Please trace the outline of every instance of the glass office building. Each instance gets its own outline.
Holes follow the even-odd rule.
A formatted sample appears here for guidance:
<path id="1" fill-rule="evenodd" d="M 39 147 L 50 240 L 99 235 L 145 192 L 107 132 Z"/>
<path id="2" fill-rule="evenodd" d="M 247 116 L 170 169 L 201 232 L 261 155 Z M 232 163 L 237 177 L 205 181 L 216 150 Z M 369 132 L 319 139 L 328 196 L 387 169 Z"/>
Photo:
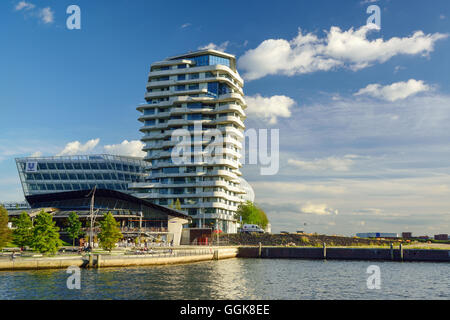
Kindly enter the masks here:
<path id="1" fill-rule="evenodd" d="M 214 50 L 203 50 L 169 58 L 163 61 L 153 63 L 149 74 L 145 102 L 136 109 L 141 112 L 139 120 L 143 125 L 140 130 L 143 134 L 141 141 L 145 143 L 144 150 L 147 154 L 144 159 L 148 164 L 148 176 L 145 183 L 135 183 L 129 187 L 135 190 L 136 197 L 144 198 L 164 206 L 180 204 L 181 208 L 193 218 L 193 225 L 197 227 L 213 227 L 229 233 L 237 232 L 237 223 L 235 216 L 238 207 L 246 198 L 246 191 L 241 185 L 240 159 L 242 146 L 246 104 L 243 91 L 244 82 L 236 69 L 236 58 L 232 55 Z M 191 133 L 191 151 L 192 161 L 187 161 L 181 164 L 173 163 L 172 152 L 177 142 L 173 134 L 178 128 Z M 212 140 L 206 139 L 205 133 L 212 130 L 219 131 L 223 141 L 221 158 L 213 163 L 206 161 L 204 157 Z M 196 140 L 195 135 L 204 137 Z"/>
<path id="2" fill-rule="evenodd" d="M 105 189 L 119 191 L 129 193 L 128 184 L 144 181 L 145 172 L 144 168 L 146 164 L 142 159 L 133 157 L 110 155 L 103 154 L 101 155 L 65 156 L 45 157 L 40 157 L 20 158 L 16 159 L 16 163 L 25 197 L 32 195 L 93 189 L 95 185 L 99 189 Z"/>

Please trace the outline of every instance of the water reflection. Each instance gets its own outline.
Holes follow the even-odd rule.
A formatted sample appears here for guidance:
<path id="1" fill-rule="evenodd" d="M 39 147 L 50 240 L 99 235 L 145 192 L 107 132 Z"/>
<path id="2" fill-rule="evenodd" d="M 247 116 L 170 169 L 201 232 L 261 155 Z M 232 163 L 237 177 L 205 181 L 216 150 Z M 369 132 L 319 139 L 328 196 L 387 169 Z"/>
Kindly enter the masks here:
<path id="1" fill-rule="evenodd" d="M 234 300 L 247 299 L 404 299 L 450 299 L 450 293 L 450 264 L 441 263 L 410 263 L 339 261 L 275 260 L 250 259 L 232 259 L 220 261 L 210 261 L 184 265 L 124 268 L 111 268 L 96 270 L 81 270 L 81 290 L 70 290 L 65 286 L 69 275 L 63 270 L 51 270 L 20 272 L 0 272 L 0 299 L 145 299 L 149 300 L 170 299 L 230 299 Z M 381 267 L 382 283 L 382 290 L 368 290 L 366 284 L 367 277 L 366 268 L 373 263 Z"/>

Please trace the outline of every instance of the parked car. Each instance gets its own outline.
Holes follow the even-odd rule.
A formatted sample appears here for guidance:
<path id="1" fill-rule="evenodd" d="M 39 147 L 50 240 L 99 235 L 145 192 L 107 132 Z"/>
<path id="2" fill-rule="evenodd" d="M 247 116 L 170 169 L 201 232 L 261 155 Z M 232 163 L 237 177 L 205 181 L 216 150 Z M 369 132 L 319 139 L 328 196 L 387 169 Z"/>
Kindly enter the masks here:
<path id="1" fill-rule="evenodd" d="M 245 224 L 240 230 L 241 233 L 265 233 L 264 230 L 257 225 L 251 224 Z"/>

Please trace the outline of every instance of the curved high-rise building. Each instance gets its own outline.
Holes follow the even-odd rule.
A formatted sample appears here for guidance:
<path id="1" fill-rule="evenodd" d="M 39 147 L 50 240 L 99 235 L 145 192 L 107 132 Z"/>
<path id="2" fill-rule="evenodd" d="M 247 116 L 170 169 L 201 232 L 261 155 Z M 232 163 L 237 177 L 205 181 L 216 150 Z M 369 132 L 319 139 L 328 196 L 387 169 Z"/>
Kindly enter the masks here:
<path id="1" fill-rule="evenodd" d="M 142 113 L 139 119 L 143 124 L 140 130 L 144 135 L 141 140 L 145 145 L 144 150 L 147 154 L 144 160 L 148 162 L 146 183 L 138 183 L 131 186 L 139 197 L 148 199 L 160 205 L 178 207 L 190 215 L 196 227 L 209 226 L 231 233 L 236 232 L 236 223 L 235 214 L 240 203 L 244 201 L 246 191 L 241 186 L 240 160 L 242 147 L 246 104 L 243 91 L 243 81 L 236 69 L 236 58 L 232 55 L 214 50 L 204 50 L 168 58 L 152 64 L 147 85 L 146 102 L 136 109 Z M 180 140 L 174 136 L 174 132 L 187 132 L 190 151 L 187 157 L 181 163 L 174 158 L 174 149 L 180 144 Z M 207 132 L 220 132 L 222 139 L 211 138 Z M 207 154 L 214 157 L 214 161 L 206 157 Z M 211 146 L 218 148 L 211 153 Z"/>

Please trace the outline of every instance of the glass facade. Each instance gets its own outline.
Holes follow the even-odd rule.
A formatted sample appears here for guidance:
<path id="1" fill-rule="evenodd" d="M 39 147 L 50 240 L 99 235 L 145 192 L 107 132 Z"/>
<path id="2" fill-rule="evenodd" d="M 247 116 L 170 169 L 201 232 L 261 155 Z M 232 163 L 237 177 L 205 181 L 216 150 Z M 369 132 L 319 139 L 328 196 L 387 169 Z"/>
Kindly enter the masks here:
<path id="1" fill-rule="evenodd" d="M 200 55 L 202 56 L 190 57 L 185 58 L 195 62 L 196 66 L 220 65 L 224 65 L 228 67 L 230 67 L 230 59 L 221 57 L 214 55 Z"/>
<path id="2" fill-rule="evenodd" d="M 88 156 L 58 157 L 36 158 L 26 158 L 16 159 L 17 166 L 23 189 L 25 196 L 37 194 L 84 190 L 92 189 L 95 186 L 100 189 L 106 189 L 124 192 L 128 192 L 128 183 L 143 182 L 145 174 L 145 162 L 139 158 L 108 155 L 90 155 Z"/>

